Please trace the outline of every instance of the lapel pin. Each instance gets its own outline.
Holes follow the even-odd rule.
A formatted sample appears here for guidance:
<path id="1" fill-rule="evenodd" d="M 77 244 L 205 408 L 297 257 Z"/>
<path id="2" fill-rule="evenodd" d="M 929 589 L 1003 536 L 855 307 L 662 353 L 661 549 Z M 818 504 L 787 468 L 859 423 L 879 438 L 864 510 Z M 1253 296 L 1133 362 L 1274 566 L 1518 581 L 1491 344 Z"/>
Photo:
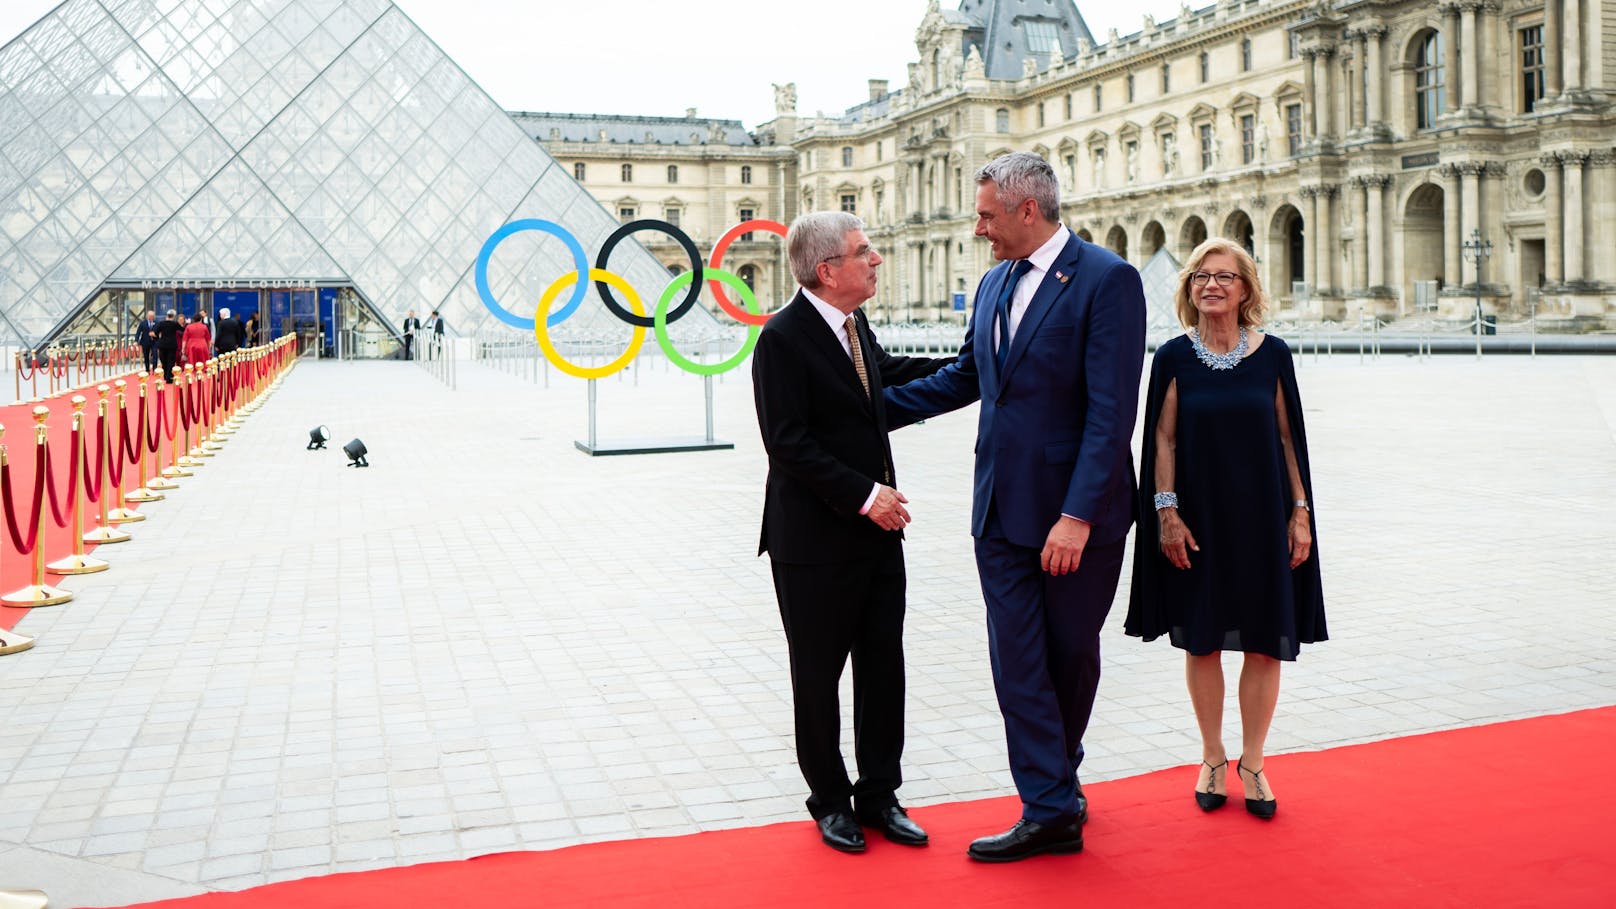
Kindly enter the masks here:
<path id="1" fill-rule="evenodd" d="M 1055 273 L 1057 280 L 1063 285 L 1067 283 L 1069 278 L 1062 272 L 1058 270 Z"/>

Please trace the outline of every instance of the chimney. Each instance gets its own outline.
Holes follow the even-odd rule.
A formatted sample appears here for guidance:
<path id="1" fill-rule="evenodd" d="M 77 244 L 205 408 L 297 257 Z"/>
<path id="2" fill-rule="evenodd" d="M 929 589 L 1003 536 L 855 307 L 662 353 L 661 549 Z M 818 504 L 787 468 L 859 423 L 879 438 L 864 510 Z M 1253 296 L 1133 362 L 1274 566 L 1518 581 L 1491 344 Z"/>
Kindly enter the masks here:
<path id="1" fill-rule="evenodd" d="M 884 97 L 889 93 L 888 88 L 889 84 L 888 80 L 882 79 L 868 79 L 869 100 L 876 101 Z"/>
<path id="2" fill-rule="evenodd" d="M 693 107 L 686 108 L 685 117 L 694 120 L 697 116 L 697 108 Z"/>

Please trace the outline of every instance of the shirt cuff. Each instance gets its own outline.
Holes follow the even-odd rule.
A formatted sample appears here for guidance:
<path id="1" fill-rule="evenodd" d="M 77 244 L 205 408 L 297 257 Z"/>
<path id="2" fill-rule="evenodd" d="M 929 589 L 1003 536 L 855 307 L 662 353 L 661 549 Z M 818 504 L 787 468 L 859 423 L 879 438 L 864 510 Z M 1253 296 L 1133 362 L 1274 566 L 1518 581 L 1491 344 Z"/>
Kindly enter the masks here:
<path id="1" fill-rule="evenodd" d="M 1062 517 L 1066 517 L 1080 522 L 1086 525 L 1091 525 L 1092 522 L 1084 518 L 1062 512 Z"/>
<path id="2" fill-rule="evenodd" d="M 872 489 L 864 504 L 859 511 L 859 515 L 867 515 L 874 503 L 879 493 L 881 487 L 878 483 L 873 485 Z"/>

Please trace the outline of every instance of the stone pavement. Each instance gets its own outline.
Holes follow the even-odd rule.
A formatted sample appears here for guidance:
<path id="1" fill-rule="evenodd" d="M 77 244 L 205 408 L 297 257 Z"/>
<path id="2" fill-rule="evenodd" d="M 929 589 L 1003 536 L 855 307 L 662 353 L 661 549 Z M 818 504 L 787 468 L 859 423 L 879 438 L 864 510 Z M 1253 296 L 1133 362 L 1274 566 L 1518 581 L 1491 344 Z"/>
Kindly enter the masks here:
<path id="1" fill-rule="evenodd" d="M 786 656 L 765 559 L 754 557 L 764 466 L 744 373 L 715 383 L 719 435 L 737 442 L 734 452 L 589 459 L 572 446 L 585 433 L 585 383 L 552 374 L 547 385 L 463 362 L 455 392 L 408 364 L 304 362 L 218 456 L 134 527 L 135 541 L 103 550 L 112 571 L 64 581 L 77 600 L 29 614 L 19 629 L 39 638 L 33 651 L 0 659 L 0 887 L 44 887 L 57 905 L 115 904 L 293 878 L 506 851 L 804 819 L 803 785 L 793 762 Z M 1300 750 L 1616 703 L 1609 503 L 1616 498 L 1616 358 L 1312 358 L 1301 363 L 1332 639 L 1287 668 L 1271 748 Z M 921 806 L 1011 793 L 967 531 L 974 408 L 894 435 L 900 486 L 911 499 L 907 800 Z M 1089 738 L 1088 781 L 1195 763 L 1198 747 L 1177 651 L 1122 636 L 1120 605 L 1105 630 L 1106 674 Z M 600 384 L 601 437 L 701 433 L 701 381 L 656 365 Z M 357 435 L 373 452 L 369 470 L 347 469 L 338 445 Z M 330 451 L 305 452 L 307 429 L 323 422 L 334 432 Z M 1239 743 L 1232 685 L 1227 743 Z"/>

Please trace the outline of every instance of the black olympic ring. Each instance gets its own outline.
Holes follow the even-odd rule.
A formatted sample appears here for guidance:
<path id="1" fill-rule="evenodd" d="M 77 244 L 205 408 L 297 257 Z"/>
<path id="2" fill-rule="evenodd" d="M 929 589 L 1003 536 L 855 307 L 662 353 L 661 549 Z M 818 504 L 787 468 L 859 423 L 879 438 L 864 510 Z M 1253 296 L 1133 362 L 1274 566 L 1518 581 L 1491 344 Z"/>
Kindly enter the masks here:
<path id="1" fill-rule="evenodd" d="M 655 219 L 641 219 L 623 224 L 606 239 L 598 251 L 595 268 L 608 271 L 608 259 L 611 252 L 622 239 L 641 230 L 655 230 L 666 234 L 680 244 L 690 258 L 694 275 L 684 299 L 667 314 L 666 321 L 669 325 L 684 316 L 696 302 L 702 290 L 703 262 L 695 245 L 687 234 L 671 223 Z M 596 281 L 595 286 L 605 306 L 619 319 L 631 325 L 643 327 L 654 327 L 654 317 L 636 315 L 626 310 L 616 299 L 604 281 Z"/>

